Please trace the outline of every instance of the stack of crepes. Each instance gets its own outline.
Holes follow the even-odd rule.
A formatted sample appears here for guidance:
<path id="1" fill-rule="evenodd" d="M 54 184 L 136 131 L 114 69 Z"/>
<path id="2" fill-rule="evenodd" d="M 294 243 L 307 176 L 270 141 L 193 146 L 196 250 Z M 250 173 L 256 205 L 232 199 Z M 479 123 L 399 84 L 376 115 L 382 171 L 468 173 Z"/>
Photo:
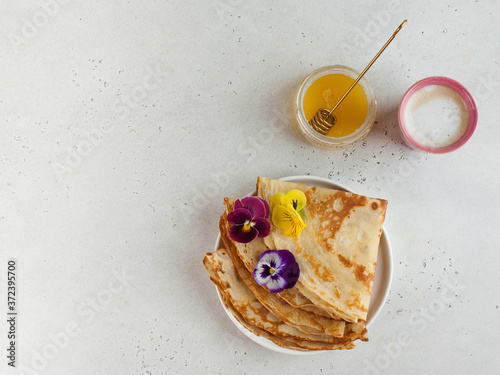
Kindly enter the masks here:
<path id="1" fill-rule="evenodd" d="M 269 235 L 264 238 L 258 237 L 248 243 L 235 242 L 229 235 L 230 224 L 227 220 L 228 214 L 233 211 L 235 199 L 225 198 L 224 202 L 226 209 L 220 219 L 220 233 L 225 247 L 204 256 L 204 264 L 212 280 L 216 285 L 227 308 L 242 325 L 255 334 L 266 338 L 284 348 L 307 351 L 314 350 L 349 349 L 354 348 L 354 340 L 369 341 L 365 324 L 373 286 L 378 250 L 387 204 L 385 200 L 370 198 L 342 191 L 259 177 L 257 184 L 257 195 L 268 202 L 277 193 L 285 194 L 292 190 L 301 190 L 308 199 L 301 213 L 306 225 L 297 238 L 284 236 L 284 231 L 271 223 Z M 293 254 L 300 268 L 300 276 L 294 286 L 279 293 L 272 293 L 264 286 L 259 285 L 254 278 L 253 273 L 263 251 L 287 249 Z"/>

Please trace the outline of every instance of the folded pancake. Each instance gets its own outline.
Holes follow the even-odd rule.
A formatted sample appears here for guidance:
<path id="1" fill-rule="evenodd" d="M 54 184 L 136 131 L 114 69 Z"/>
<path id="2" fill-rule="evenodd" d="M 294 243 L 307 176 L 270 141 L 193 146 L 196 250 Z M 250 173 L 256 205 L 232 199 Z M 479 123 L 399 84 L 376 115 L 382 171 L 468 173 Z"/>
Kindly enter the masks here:
<path id="1" fill-rule="evenodd" d="M 213 253 L 205 254 L 204 263 L 209 262 L 212 264 L 221 292 L 228 298 L 233 306 L 242 316 L 247 322 L 280 337 L 296 337 L 303 340 L 309 341 L 340 342 L 341 340 L 337 339 L 332 336 L 324 334 L 310 335 L 312 334 L 306 334 L 287 324 L 282 321 L 263 306 L 251 292 L 236 272 L 234 265 L 229 255 L 225 249 L 220 249 Z"/>
<path id="2" fill-rule="evenodd" d="M 296 189 L 305 193 L 308 202 L 302 211 L 306 218 L 306 226 L 297 239 L 283 236 L 283 231 L 272 225 L 268 241 L 272 241 L 276 249 L 288 249 L 293 252 L 301 270 L 301 276 L 295 288 L 320 308 L 330 311 L 348 322 L 362 322 L 366 320 L 374 279 L 379 243 L 387 205 L 385 200 L 366 197 L 342 191 L 259 177 L 257 184 L 257 195 L 269 202 L 275 193 L 284 193 Z"/>
<path id="3" fill-rule="evenodd" d="M 233 247 L 239 257 L 248 271 L 252 273 L 259 260 L 261 254 L 268 249 L 277 249 L 273 243 L 269 239 L 270 235 L 265 239 L 258 237 L 249 243 L 238 243 L 231 240 L 228 236 L 223 234 L 228 233 L 230 225 L 227 221 L 227 214 L 233 210 L 235 199 L 225 198 L 224 203 L 226 207 L 225 213 L 221 216 L 220 227 L 221 235 L 224 235 L 226 248 Z M 330 307 L 326 305 L 327 310 L 320 307 L 302 294 L 298 288 L 291 288 L 277 294 L 277 296 L 283 299 L 292 306 L 306 310 L 318 315 L 331 318 L 341 319 L 335 315 Z"/>
<path id="4" fill-rule="evenodd" d="M 278 345 L 295 349 L 319 350 L 328 349 L 349 349 L 354 347 L 350 333 L 342 338 L 337 338 L 324 334 L 313 335 L 304 333 L 282 321 L 263 306 L 255 297 L 237 274 L 233 263 L 226 249 L 220 249 L 215 252 L 206 254 L 203 261 L 212 280 L 217 286 L 223 298 L 225 305 L 238 321 L 253 332 L 269 339 Z"/>
<path id="5" fill-rule="evenodd" d="M 229 235 L 230 225 L 227 221 L 227 216 L 234 208 L 234 199 L 224 198 L 226 209 L 219 221 L 220 234 L 225 248 L 205 255 L 204 263 L 210 277 L 217 287 L 227 309 L 242 325 L 255 334 L 266 338 L 282 347 L 298 350 L 353 349 L 355 340 L 368 341 L 365 323 L 372 291 L 379 245 L 387 204 L 384 200 L 366 197 L 346 192 L 260 177 L 257 182 L 257 195 L 269 202 L 276 193 L 286 193 L 291 190 L 303 190 L 308 204 L 301 210 L 307 224 L 298 238 L 285 237 L 282 230 L 271 224 L 270 234 L 265 238 L 258 237 L 246 244 L 233 241 Z M 301 271 L 300 277 L 295 286 L 280 293 L 270 293 L 268 289 L 257 284 L 252 273 L 263 252 L 270 249 L 288 249 L 293 253 Z"/>
<path id="6" fill-rule="evenodd" d="M 210 278 L 216 285 L 223 298 L 224 304 L 229 312 L 247 329 L 252 332 L 258 336 L 264 337 L 273 342 L 280 347 L 297 350 L 310 350 L 302 347 L 297 344 L 279 337 L 273 335 L 263 330 L 249 324 L 244 320 L 239 312 L 233 307 L 228 299 L 224 294 L 214 269 L 214 265 L 212 264 L 211 259 L 206 257 L 211 253 L 207 253 L 204 259 L 204 264 L 206 269 L 209 274 Z"/>
<path id="7" fill-rule="evenodd" d="M 319 334 L 324 333 L 337 337 L 346 337 L 346 331 L 351 341 L 358 338 L 364 341 L 368 341 L 364 322 L 351 324 L 346 328 L 346 321 L 323 317 L 302 309 L 293 307 L 276 294 L 271 293 L 265 288 L 257 284 L 251 272 L 245 267 L 236 250 L 236 243 L 230 239 L 226 226 L 226 212 L 221 216 L 220 225 L 220 229 L 221 237 L 232 260 L 235 268 L 239 276 L 243 281 L 254 296 L 270 311 L 280 319 L 292 326 L 305 333 L 312 334 Z"/>

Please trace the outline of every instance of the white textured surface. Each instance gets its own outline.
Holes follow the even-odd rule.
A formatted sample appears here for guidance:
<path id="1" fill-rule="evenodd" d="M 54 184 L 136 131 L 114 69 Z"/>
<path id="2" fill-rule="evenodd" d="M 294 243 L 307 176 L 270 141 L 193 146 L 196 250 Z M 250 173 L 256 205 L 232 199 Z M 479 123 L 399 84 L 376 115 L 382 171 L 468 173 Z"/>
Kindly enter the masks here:
<path id="1" fill-rule="evenodd" d="M 498 253 L 500 218 L 498 210 L 500 124 L 498 113 L 500 79 L 498 25 L 500 3 L 494 0 L 442 1 L 256 2 L 221 0 L 202 2 L 159 1 L 26 1 L 1 4 L 0 114 L 2 119 L 0 143 L 0 312 L 5 311 L 7 258 L 18 258 L 18 328 L 17 369 L 8 368 L 4 354 L 0 362 L 1 374 L 160 374 L 353 373 L 378 374 L 497 373 L 500 329 Z M 354 350 L 307 357 L 284 356 L 259 347 L 239 333 L 223 311 L 202 264 L 202 255 L 215 244 L 223 196 L 239 196 L 253 189 L 257 175 L 276 177 L 307 174 L 329 178 L 361 193 L 389 200 L 386 227 L 391 236 L 395 263 L 393 287 L 387 305 L 369 330 L 370 340 Z M 378 123 L 363 142 L 335 153 L 314 149 L 296 136 L 289 116 L 293 93 L 301 79 L 315 68 L 340 63 L 361 70 L 405 17 L 409 22 L 367 74 L 379 100 Z M 463 148 L 448 155 L 429 155 L 403 146 L 396 130 L 396 108 L 405 90 L 418 79 L 440 74 L 459 81 L 471 91 L 480 110 L 477 132 Z M 7 348 L 7 315 L 0 313 L 0 348 Z"/>

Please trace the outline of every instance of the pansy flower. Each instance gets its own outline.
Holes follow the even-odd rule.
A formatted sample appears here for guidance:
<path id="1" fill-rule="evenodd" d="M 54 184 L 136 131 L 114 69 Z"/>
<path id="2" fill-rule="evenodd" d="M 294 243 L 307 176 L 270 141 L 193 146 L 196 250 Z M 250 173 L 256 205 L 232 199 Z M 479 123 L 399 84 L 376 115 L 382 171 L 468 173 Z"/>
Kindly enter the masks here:
<path id="1" fill-rule="evenodd" d="M 273 196 L 270 201 L 271 207 L 271 218 L 274 225 L 278 228 L 284 230 L 284 236 L 291 237 L 297 238 L 306 226 L 302 217 L 301 209 L 306 205 L 307 198 L 301 190 L 291 190 L 286 194 L 278 193 Z"/>
<path id="2" fill-rule="evenodd" d="M 293 287 L 296 283 L 300 275 L 300 269 L 298 264 L 295 259 L 294 255 L 289 250 L 267 250 L 261 254 L 260 259 L 253 272 L 254 278 L 259 285 L 267 287 L 271 293 L 279 293 L 285 290 Z"/>
<path id="3" fill-rule="evenodd" d="M 242 243 L 249 243 L 257 237 L 266 237 L 270 231 L 270 224 L 267 219 L 270 214 L 270 208 L 268 202 L 261 198 L 254 196 L 250 196 L 240 200 L 236 200 L 234 204 L 234 210 L 228 214 L 227 219 L 231 226 L 229 229 L 229 235 L 232 240 Z"/>

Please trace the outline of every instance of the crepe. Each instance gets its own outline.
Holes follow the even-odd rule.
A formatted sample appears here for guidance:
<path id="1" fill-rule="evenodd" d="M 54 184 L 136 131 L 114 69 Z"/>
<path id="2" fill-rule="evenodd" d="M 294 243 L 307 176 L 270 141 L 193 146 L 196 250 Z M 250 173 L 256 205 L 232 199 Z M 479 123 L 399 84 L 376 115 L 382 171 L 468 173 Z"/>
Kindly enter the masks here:
<path id="1" fill-rule="evenodd" d="M 279 346 L 285 348 L 297 350 L 307 350 L 307 348 L 304 348 L 293 342 L 276 336 L 268 332 L 257 327 L 253 326 L 245 321 L 239 312 L 235 309 L 226 296 L 222 289 L 221 284 L 219 280 L 215 271 L 216 266 L 212 261 L 212 253 L 207 253 L 203 260 L 205 267 L 211 279 L 217 287 L 223 298 L 223 301 L 226 308 L 244 327 L 258 336 L 264 337 Z"/>
<path id="2" fill-rule="evenodd" d="M 373 286 L 379 244 L 387 203 L 383 200 L 341 191 L 264 178 L 259 178 L 257 182 L 257 194 L 269 203 L 276 192 L 285 194 L 292 189 L 304 192 L 307 202 L 302 212 L 306 226 L 297 238 L 286 237 L 283 230 L 273 225 L 272 214 L 268 219 L 271 224 L 270 234 L 266 238 L 257 237 L 248 243 L 235 242 L 229 235 L 230 224 L 227 220 L 228 214 L 234 210 L 235 199 L 225 198 L 224 203 L 226 208 L 219 221 L 220 234 L 225 248 L 206 254 L 203 261 L 211 279 L 217 287 L 228 312 L 247 329 L 257 335 L 268 339 L 281 347 L 298 350 L 350 349 L 355 347 L 354 340 L 369 341 L 365 324 Z M 264 251 L 287 249 L 293 254 L 300 268 L 300 276 L 294 287 L 278 293 L 272 293 L 264 286 L 258 285 L 252 274 Z"/>
<path id="3" fill-rule="evenodd" d="M 301 276 L 296 286 L 299 291 L 319 307 L 330 310 L 343 319 L 349 322 L 357 322 L 366 321 L 367 314 L 373 286 L 379 243 L 387 205 L 387 201 L 336 190 L 259 177 L 257 184 L 257 195 L 269 202 L 276 193 L 286 193 L 291 190 L 299 190 L 305 193 L 308 202 L 302 211 L 306 218 L 306 226 L 297 238 L 285 237 L 282 230 L 272 225 L 268 241 L 272 241 L 276 249 L 288 249 L 293 252 L 301 270 Z"/>
<path id="4" fill-rule="evenodd" d="M 352 343 L 351 332 L 341 338 L 336 338 L 326 334 L 306 334 L 281 320 L 263 306 L 250 291 L 237 273 L 228 252 L 224 249 L 220 249 L 213 253 L 207 253 L 204 258 L 204 264 L 212 280 L 217 286 L 228 309 L 239 322 L 257 335 L 265 337 L 280 346 L 293 349 L 303 350 L 350 349 L 356 346 Z"/>
<path id="5" fill-rule="evenodd" d="M 267 309 L 284 321 L 305 333 L 316 334 L 324 332 L 337 337 L 342 337 L 345 329 L 345 322 L 326 318 L 316 315 L 308 311 L 295 308 L 279 297 L 256 283 L 251 272 L 246 269 L 235 250 L 234 243 L 229 237 L 223 226 L 221 225 L 221 236 L 232 259 L 239 276 L 254 295 Z M 224 214 L 221 219 L 221 224 L 224 222 Z"/>
<path id="6" fill-rule="evenodd" d="M 252 272 L 257 264 L 262 253 L 269 249 L 276 249 L 273 243 L 269 243 L 269 236 L 265 239 L 258 237 L 249 243 L 238 243 L 231 240 L 227 235 L 230 225 L 226 220 L 227 214 L 233 210 L 234 203 L 235 199 L 225 198 L 224 203 L 226 207 L 225 213 L 221 216 L 220 227 L 220 231 L 227 249 L 234 248 L 238 256 L 241 260 L 248 271 Z M 306 297 L 296 288 L 287 289 L 277 295 L 293 307 L 301 308 L 324 317 L 335 318 L 339 319 L 337 316 L 319 307 Z"/>

